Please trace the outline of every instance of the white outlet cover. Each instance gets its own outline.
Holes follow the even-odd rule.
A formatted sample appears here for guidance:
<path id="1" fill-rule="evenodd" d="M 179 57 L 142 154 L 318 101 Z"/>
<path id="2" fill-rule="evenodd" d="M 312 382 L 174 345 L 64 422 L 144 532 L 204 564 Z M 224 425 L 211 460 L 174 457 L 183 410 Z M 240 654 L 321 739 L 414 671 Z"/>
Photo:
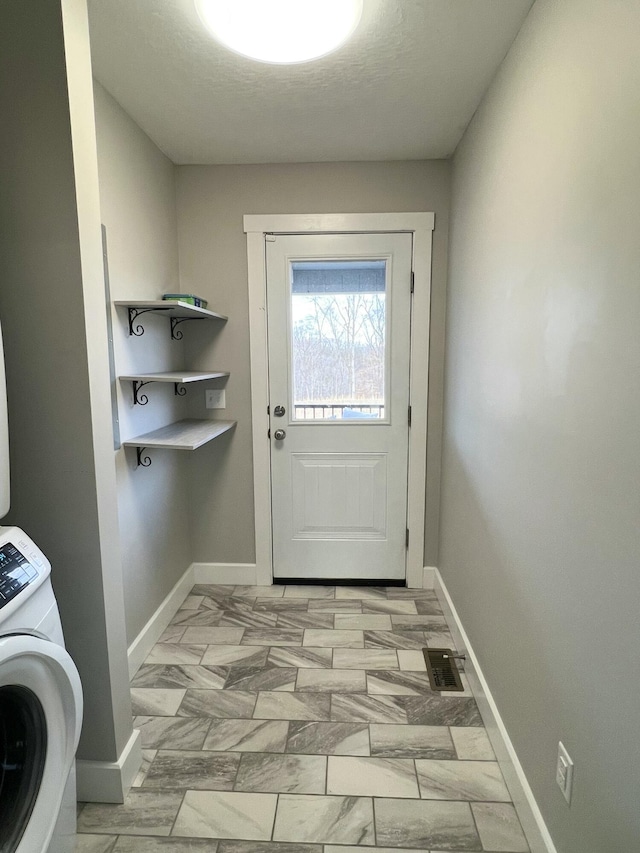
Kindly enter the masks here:
<path id="1" fill-rule="evenodd" d="M 574 765 L 572 760 L 562 742 L 558 742 L 558 751 L 556 773 L 556 781 L 562 792 L 568 804 L 570 804 L 572 795 L 573 775 Z"/>
<path id="2" fill-rule="evenodd" d="M 224 409 L 226 406 L 225 393 L 225 389 L 210 389 L 205 392 L 205 404 L 207 409 Z"/>

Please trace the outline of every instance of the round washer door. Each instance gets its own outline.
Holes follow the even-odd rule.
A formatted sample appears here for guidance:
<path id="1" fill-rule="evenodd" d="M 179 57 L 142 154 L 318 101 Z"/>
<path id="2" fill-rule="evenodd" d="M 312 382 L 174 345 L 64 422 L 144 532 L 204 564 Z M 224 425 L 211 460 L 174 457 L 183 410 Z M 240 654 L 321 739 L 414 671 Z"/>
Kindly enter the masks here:
<path id="1" fill-rule="evenodd" d="M 47 848 L 57 819 L 64 790 L 78 744 L 82 719 L 82 694 L 79 676 L 72 659 L 62 647 L 47 640 L 26 634 L 0 636 L 0 824 L 3 828 L 3 836 L 0 842 L 0 853 L 39 853 Z"/>

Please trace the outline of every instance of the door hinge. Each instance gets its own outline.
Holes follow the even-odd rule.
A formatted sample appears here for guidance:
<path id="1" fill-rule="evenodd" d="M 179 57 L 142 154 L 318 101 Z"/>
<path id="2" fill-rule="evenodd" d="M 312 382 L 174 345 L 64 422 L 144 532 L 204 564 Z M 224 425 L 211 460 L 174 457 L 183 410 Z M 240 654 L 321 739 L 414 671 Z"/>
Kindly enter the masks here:
<path id="1" fill-rule="evenodd" d="M 408 407 L 408 426 L 411 427 L 412 419 L 412 407 L 410 404 Z"/>
<path id="2" fill-rule="evenodd" d="M 269 417 L 270 413 L 270 407 L 268 404 L 267 409 L 267 414 Z"/>
<path id="3" fill-rule="evenodd" d="M 271 431 L 269 427 L 267 435 L 268 439 L 272 438 L 271 437 Z"/>
<path id="4" fill-rule="evenodd" d="M 265 233 L 265 241 L 268 242 L 274 242 L 276 241 L 276 237 L 274 234 L 270 233 Z"/>
<path id="5" fill-rule="evenodd" d="M 410 529 L 406 528 L 406 538 L 405 543 L 407 550 L 409 546 L 409 530 Z"/>
<path id="6" fill-rule="evenodd" d="M 415 284 L 415 274 L 413 270 L 411 273 L 411 282 L 410 291 L 413 295 L 414 292 Z"/>

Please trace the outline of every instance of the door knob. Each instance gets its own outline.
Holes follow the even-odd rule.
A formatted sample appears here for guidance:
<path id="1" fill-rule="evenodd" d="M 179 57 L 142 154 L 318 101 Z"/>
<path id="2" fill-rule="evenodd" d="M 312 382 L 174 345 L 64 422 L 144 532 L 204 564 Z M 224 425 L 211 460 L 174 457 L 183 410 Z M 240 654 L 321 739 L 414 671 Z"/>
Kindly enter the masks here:
<path id="1" fill-rule="evenodd" d="M 277 417 L 283 417 L 285 414 L 285 409 L 283 406 L 279 405 L 274 408 L 274 416 Z"/>
<path id="2" fill-rule="evenodd" d="M 283 429 L 277 429 L 274 433 L 274 438 L 278 441 L 282 441 L 286 436 L 286 431 Z"/>

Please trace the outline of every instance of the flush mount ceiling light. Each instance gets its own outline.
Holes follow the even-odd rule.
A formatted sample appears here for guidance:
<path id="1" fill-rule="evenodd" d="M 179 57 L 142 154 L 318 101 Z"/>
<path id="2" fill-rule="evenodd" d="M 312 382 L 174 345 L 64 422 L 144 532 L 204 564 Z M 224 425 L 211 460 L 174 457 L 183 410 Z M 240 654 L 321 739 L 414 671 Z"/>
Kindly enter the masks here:
<path id="1" fill-rule="evenodd" d="M 278 64 L 290 64 L 306 62 L 327 55 L 345 43 L 355 30 L 361 18 L 363 0 L 195 0 L 196 8 L 203 23 L 216 40 L 238 54 L 267 63 Z"/>

